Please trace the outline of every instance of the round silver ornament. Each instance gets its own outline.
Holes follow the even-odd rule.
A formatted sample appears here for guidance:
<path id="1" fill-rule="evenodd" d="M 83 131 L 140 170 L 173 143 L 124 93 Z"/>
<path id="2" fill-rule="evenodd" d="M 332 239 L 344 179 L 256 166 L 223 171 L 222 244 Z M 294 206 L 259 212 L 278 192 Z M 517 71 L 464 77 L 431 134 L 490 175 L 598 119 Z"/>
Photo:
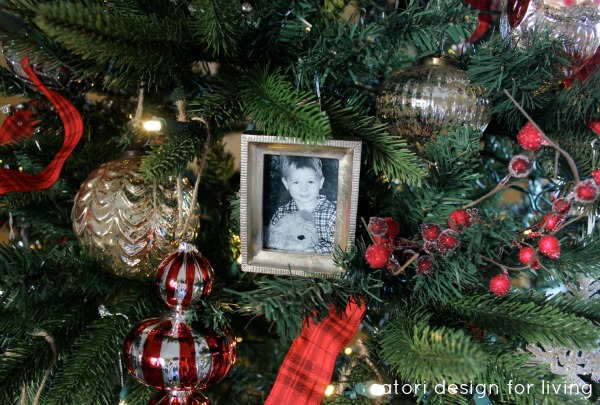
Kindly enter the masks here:
<path id="1" fill-rule="evenodd" d="M 470 84 L 467 72 L 461 69 L 457 62 L 448 58 L 424 57 L 417 65 L 395 72 L 384 82 L 377 99 L 377 114 L 381 121 L 386 123 L 391 134 L 405 138 L 408 144 L 418 153 L 423 153 L 425 143 L 446 135 L 449 129 L 465 125 L 469 125 L 482 131 L 487 127 L 490 119 L 489 101 L 484 96 L 484 89 Z"/>
<path id="2" fill-rule="evenodd" d="M 182 193 L 179 197 L 175 178 L 170 178 L 165 181 L 148 182 L 139 170 L 142 158 L 141 153 L 129 153 L 121 158 L 104 164 L 90 174 L 77 193 L 71 215 L 74 233 L 80 242 L 91 254 L 99 259 L 106 270 L 119 277 L 147 280 L 154 280 L 159 263 L 179 246 L 180 242 L 190 242 L 194 239 L 199 223 L 199 210 L 191 205 L 193 189 L 185 179 L 182 182 Z M 188 217 L 190 222 L 186 230 L 182 228 Z"/>

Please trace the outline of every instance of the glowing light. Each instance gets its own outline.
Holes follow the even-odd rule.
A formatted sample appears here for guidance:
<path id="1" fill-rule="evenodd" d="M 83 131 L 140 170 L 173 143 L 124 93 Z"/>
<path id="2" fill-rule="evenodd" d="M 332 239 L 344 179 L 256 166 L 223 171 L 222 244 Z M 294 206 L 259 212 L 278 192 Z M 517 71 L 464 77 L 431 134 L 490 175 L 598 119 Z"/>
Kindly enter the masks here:
<path id="1" fill-rule="evenodd" d="M 236 337 L 236 341 L 237 343 L 241 343 L 243 340 L 243 338 L 241 337 Z"/>
<path id="2" fill-rule="evenodd" d="M 385 394 L 386 390 L 386 388 L 381 384 L 373 383 L 369 388 L 369 393 L 374 396 L 377 397 L 379 397 Z"/>
<path id="3" fill-rule="evenodd" d="M 527 230 L 526 230 L 522 233 L 525 235 L 531 234 L 533 231 L 529 229 Z"/>
<path id="4" fill-rule="evenodd" d="M 325 391 L 325 396 L 328 397 L 329 397 L 334 393 L 335 389 L 334 385 L 330 385 L 332 384 L 328 385 Z"/>
<path id="5" fill-rule="evenodd" d="M 146 131 L 153 132 L 157 132 L 164 128 L 161 122 L 162 121 L 154 120 L 148 120 L 143 123 L 143 127 Z"/>
<path id="6" fill-rule="evenodd" d="M 348 355 L 348 356 L 352 354 L 353 351 L 351 347 L 346 347 L 344 350 L 344 354 Z"/>

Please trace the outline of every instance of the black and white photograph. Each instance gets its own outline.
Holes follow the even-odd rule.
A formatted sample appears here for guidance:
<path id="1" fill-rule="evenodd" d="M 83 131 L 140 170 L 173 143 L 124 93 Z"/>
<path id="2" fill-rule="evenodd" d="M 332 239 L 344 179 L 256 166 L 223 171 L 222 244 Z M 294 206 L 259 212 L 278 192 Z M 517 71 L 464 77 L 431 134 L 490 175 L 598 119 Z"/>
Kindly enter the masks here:
<path id="1" fill-rule="evenodd" d="M 270 155 L 265 155 L 263 220 L 265 228 L 264 247 L 270 249 L 327 254 L 333 251 L 337 208 L 338 168 L 338 160 L 333 159 L 303 156 Z"/>
<path id="2" fill-rule="evenodd" d="M 265 135 L 242 134 L 240 217 L 242 250 L 241 261 L 242 271 L 309 276 L 316 273 L 335 276 L 344 270 L 335 266 L 333 256 L 336 249 L 347 249 L 354 238 L 358 195 L 358 183 L 360 167 L 361 143 L 353 140 L 332 140 L 319 145 L 311 144 L 301 144 L 298 140 Z"/>

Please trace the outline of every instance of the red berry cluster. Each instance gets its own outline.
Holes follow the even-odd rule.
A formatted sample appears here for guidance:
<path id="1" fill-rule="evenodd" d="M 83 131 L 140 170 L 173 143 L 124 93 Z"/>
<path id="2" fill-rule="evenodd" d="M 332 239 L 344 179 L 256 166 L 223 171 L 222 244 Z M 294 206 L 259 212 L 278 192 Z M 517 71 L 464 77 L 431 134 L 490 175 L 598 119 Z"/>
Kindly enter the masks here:
<path id="1" fill-rule="evenodd" d="M 399 259 L 404 261 L 408 255 L 409 259 L 414 253 L 411 249 L 406 247 L 406 243 L 402 240 L 396 238 L 400 230 L 399 224 L 395 220 L 389 217 L 385 218 L 373 217 L 369 219 L 368 230 L 372 237 L 375 243 L 367 248 L 365 254 L 365 258 L 371 267 L 376 268 L 385 268 L 389 273 L 393 274 L 401 267 Z"/>

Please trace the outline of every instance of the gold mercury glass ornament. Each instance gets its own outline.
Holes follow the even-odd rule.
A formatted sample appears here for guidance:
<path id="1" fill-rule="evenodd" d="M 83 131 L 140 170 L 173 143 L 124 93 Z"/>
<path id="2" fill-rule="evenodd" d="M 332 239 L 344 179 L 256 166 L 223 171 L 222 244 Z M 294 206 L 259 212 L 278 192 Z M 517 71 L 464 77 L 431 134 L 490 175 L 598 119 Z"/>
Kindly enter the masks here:
<path id="1" fill-rule="evenodd" d="M 377 114 L 381 121 L 387 124 L 391 134 L 405 138 L 407 142 L 417 153 L 422 154 L 426 143 L 447 134 L 449 130 L 466 124 L 482 131 L 489 125 L 490 115 L 489 101 L 484 95 L 484 88 L 470 84 L 467 72 L 461 69 L 459 64 L 452 59 L 440 57 L 426 57 L 419 60 L 417 65 L 395 72 L 384 82 L 377 99 Z"/>
<path id="2" fill-rule="evenodd" d="M 154 280 L 157 268 L 162 260 L 183 242 L 193 242 L 199 225 L 199 209 L 191 206 L 193 190 L 185 178 L 181 182 L 181 194 L 178 199 L 177 179 L 173 177 L 163 181 L 148 181 L 139 170 L 143 155 L 143 151 L 126 151 L 121 158 L 104 164 L 92 172 L 82 185 L 76 195 L 71 215 L 74 232 L 79 241 L 91 254 L 99 259 L 106 270 L 120 277 L 144 280 Z M 181 232 L 189 216 L 189 222 L 182 235 Z"/>

